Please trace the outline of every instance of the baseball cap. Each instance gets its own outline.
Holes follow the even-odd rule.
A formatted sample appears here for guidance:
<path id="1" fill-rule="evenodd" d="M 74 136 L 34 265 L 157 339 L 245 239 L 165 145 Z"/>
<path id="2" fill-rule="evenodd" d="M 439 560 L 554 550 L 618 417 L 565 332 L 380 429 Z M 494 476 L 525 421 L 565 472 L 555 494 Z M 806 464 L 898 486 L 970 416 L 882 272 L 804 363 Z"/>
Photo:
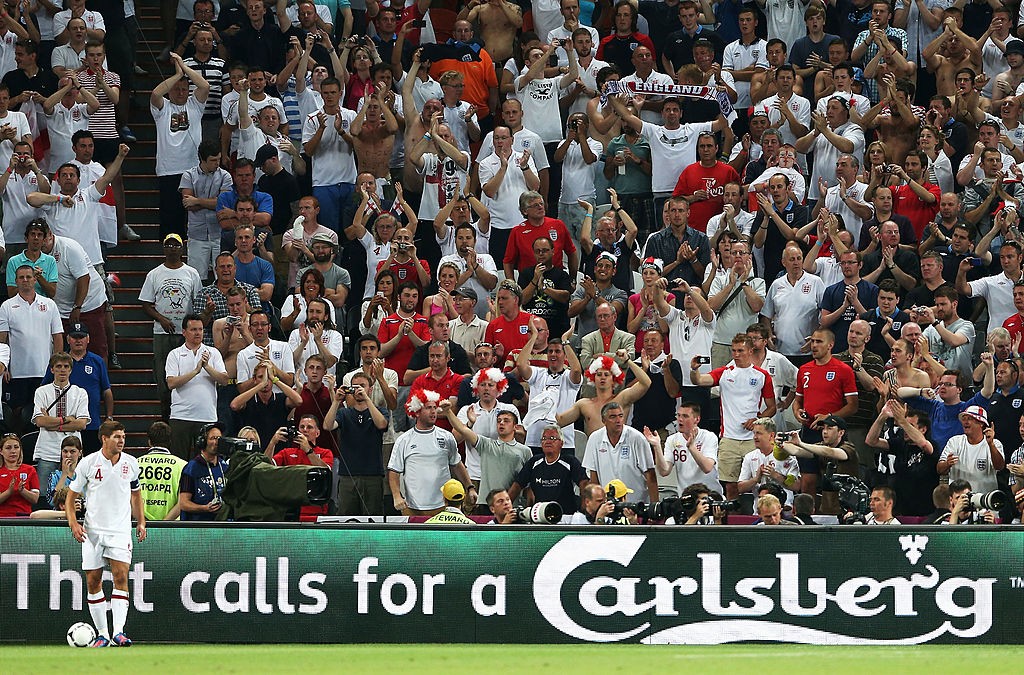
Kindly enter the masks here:
<path id="1" fill-rule="evenodd" d="M 89 336 L 89 331 L 85 324 L 80 322 L 70 324 L 68 332 L 69 337 L 73 337 L 80 338 Z"/>
<path id="2" fill-rule="evenodd" d="M 451 502 L 458 502 L 464 500 L 466 491 L 461 482 L 455 479 L 451 479 L 444 483 L 441 490 L 444 500 Z"/>
<path id="3" fill-rule="evenodd" d="M 835 415 L 829 415 L 820 422 L 821 426 L 834 426 L 838 428 L 843 430 L 847 429 L 847 424 L 843 418 Z"/>
<path id="4" fill-rule="evenodd" d="M 453 295 L 462 297 L 476 301 L 479 299 L 477 293 L 473 288 L 464 285 L 457 288 L 453 293 Z"/>
<path id="5" fill-rule="evenodd" d="M 767 111 L 762 109 L 758 109 L 753 111 L 750 115 L 751 118 L 761 116 L 768 118 L 769 116 Z"/>
<path id="6" fill-rule="evenodd" d="M 612 479 L 607 485 L 605 489 L 608 497 L 613 498 L 619 498 L 623 497 L 627 494 L 632 494 L 634 491 L 626 486 L 622 480 L 618 479 Z"/>
<path id="7" fill-rule="evenodd" d="M 265 144 L 259 148 L 255 155 L 254 162 L 256 167 L 262 168 L 265 162 L 272 157 L 278 156 L 278 151 L 275 145 Z"/>
<path id="8" fill-rule="evenodd" d="M 714 50 L 714 45 L 711 40 L 705 37 L 701 37 L 693 42 L 692 48 L 705 47 Z"/>
<path id="9" fill-rule="evenodd" d="M 314 235 L 311 240 L 311 243 L 326 243 L 334 246 L 335 244 L 330 235 L 326 233 L 321 232 Z"/>
<path id="10" fill-rule="evenodd" d="M 965 415 L 975 419 L 986 427 L 990 426 L 987 413 L 985 409 L 977 405 L 969 406 L 958 415 L 961 420 Z"/>
<path id="11" fill-rule="evenodd" d="M 1024 41 L 1018 40 L 1008 40 L 1005 44 L 1005 49 L 1004 54 L 1008 55 L 1012 53 L 1020 54 L 1024 55 Z"/>
<path id="12" fill-rule="evenodd" d="M 175 233 L 170 233 L 165 236 L 163 240 L 163 244 L 167 244 L 170 241 L 176 241 L 180 246 L 184 244 L 183 240 L 181 236 Z"/>

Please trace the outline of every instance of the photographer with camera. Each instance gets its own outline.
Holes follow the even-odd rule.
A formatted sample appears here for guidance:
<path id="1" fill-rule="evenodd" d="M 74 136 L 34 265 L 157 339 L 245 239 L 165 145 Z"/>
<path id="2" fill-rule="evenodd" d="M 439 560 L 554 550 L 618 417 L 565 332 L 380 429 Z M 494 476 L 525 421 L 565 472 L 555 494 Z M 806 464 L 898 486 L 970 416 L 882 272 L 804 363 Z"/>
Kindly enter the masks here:
<path id="1" fill-rule="evenodd" d="M 487 494 L 486 501 L 488 509 L 495 518 L 487 524 L 514 524 L 518 522 L 516 510 L 513 506 L 513 501 L 510 497 L 507 490 L 496 488 Z"/>
<path id="2" fill-rule="evenodd" d="M 995 432 L 989 423 L 987 411 L 980 406 L 973 405 L 966 408 L 959 416 L 964 433 L 950 438 L 941 455 L 936 468 L 939 475 L 949 475 L 950 481 L 961 480 L 970 481 L 979 491 L 988 492 L 998 490 L 996 472 L 1005 468 L 1005 461 L 1001 442 L 995 438 Z"/>
<path id="3" fill-rule="evenodd" d="M 181 521 L 213 521 L 222 505 L 221 495 L 226 484 L 225 476 L 228 470 L 228 459 L 218 454 L 218 441 L 223 436 L 224 426 L 221 422 L 204 425 L 195 440 L 195 447 L 200 453 L 188 463 L 181 472 L 178 503 Z"/>
<path id="4" fill-rule="evenodd" d="M 964 525 L 995 524 L 995 512 L 1002 504 L 998 495 L 1005 496 L 1002 492 L 979 493 L 972 492 L 972 484 L 966 480 L 959 479 L 950 481 L 949 485 L 950 495 L 949 503 L 951 512 L 947 515 L 940 518 L 936 523 L 944 525 Z M 986 503 L 993 509 L 983 508 Z"/>
<path id="5" fill-rule="evenodd" d="M 337 428 L 339 455 L 341 461 L 338 491 L 338 512 L 343 515 L 378 515 L 384 512 L 384 480 L 383 439 L 389 424 L 389 415 L 378 407 L 371 398 L 372 382 L 370 375 L 361 371 L 356 371 L 349 380 L 349 385 L 334 389 L 331 405 L 324 417 L 324 431 L 331 432 Z"/>
<path id="6" fill-rule="evenodd" d="M 708 486 L 702 483 L 695 483 L 688 486 L 681 491 L 680 502 L 681 514 L 680 518 L 671 516 L 664 521 L 666 525 L 680 524 L 685 525 L 713 525 L 722 523 L 725 511 L 720 504 L 715 501 Z M 682 522 L 678 522 L 683 515 L 687 518 Z"/>
<path id="7" fill-rule="evenodd" d="M 783 432 L 776 435 L 783 452 L 798 458 L 823 458 L 828 461 L 837 462 L 839 471 L 845 475 L 859 476 L 859 468 L 857 451 L 853 443 L 846 439 L 847 423 L 842 417 L 831 414 L 818 422 L 822 440 L 820 444 L 810 443 L 801 439 L 798 432 Z M 829 490 L 823 485 L 821 503 L 819 512 L 825 514 L 840 514 L 836 491 Z"/>
<path id="8" fill-rule="evenodd" d="M 636 524 L 636 513 L 631 509 L 623 506 L 625 495 L 634 493 L 621 480 L 615 479 L 608 483 L 608 489 L 595 482 L 588 484 L 581 492 L 581 510 L 575 513 L 568 519 L 567 524 L 576 525 Z"/>
<path id="9" fill-rule="evenodd" d="M 316 445 L 321 432 L 316 417 L 310 414 L 300 417 L 297 426 L 293 423 L 278 429 L 271 438 L 265 451 L 265 455 L 273 460 L 275 465 L 280 466 L 308 465 L 333 469 L 334 456 L 331 451 Z M 328 504 L 321 505 L 306 505 L 301 507 L 300 521 L 315 521 L 317 516 L 328 514 Z M 283 446 L 281 450 L 274 452 L 279 445 Z"/>

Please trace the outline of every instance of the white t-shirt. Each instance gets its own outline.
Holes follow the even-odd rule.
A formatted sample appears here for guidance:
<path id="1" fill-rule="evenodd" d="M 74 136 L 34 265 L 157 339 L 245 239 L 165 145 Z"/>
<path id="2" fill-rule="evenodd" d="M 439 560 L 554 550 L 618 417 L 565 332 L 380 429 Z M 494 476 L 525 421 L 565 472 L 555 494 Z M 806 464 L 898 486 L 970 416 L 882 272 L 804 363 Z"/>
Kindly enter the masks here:
<path id="1" fill-rule="evenodd" d="M 90 422 L 88 393 L 82 388 L 69 383 L 67 392 L 58 400 L 63 390 L 58 390 L 53 382 L 36 389 L 33 402 L 33 424 L 42 415 L 52 416 L 75 417 Z M 61 444 L 66 437 L 73 436 L 81 440 L 81 434 L 77 431 L 64 431 L 50 430 L 40 427 L 35 448 L 35 458 L 58 463 L 61 459 Z"/>
<path id="2" fill-rule="evenodd" d="M 131 536 L 131 493 L 141 491 L 140 472 L 137 460 L 126 452 L 121 452 L 115 465 L 99 451 L 86 456 L 79 462 L 74 479 L 68 487 L 73 491 L 83 495 L 88 507 L 85 516 L 84 527 L 88 533 Z"/>
<path id="3" fill-rule="evenodd" d="M 758 313 L 751 310 L 750 306 L 746 300 L 745 293 L 741 288 L 739 294 L 722 310 L 718 312 L 714 341 L 719 344 L 729 344 L 733 336 L 746 331 L 747 326 L 756 322 Z M 765 280 L 754 277 L 752 271 L 750 276 L 745 280 L 757 295 L 764 299 L 766 293 Z M 712 297 L 722 291 L 728 284 L 728 280 L 721 277 L 716 277 L 710 286 L 708 296 Z"/>
<path id="4" fill-rule="evenodd" d="M 543 143 L 538 135 L 524 127 L 513 134 L 512 145 L 513 155 L 517 155 L 525 150 L 530 150 L 531 160 L 536 167 L 538 172 L 550 168 L 550 163 L 543 148 Z M 477 156 L 477 162 L 493 154 L 493 132 L 488 132 L 482 141 Z"/>
<path id="5" fill-rule="evenodd" d="M 57 260 L 58 280 L 54 300 L 57 304 L 62 318 L 68 318 L 76 300 L 77 280 L 85 275 L 89 278 L 89 287 L 81 308 L 83 312 L 94 311 L 107 302 L 104 280 L 98 273 L 80 244 L 72 239 L 56 235 L 51 255 Z"/>
<path id="6" fill-rule="evenodd" d="M 820 278 L 804 271 L 795 284 L 791 284 L 786 274 L 773 281 L 767 293 L 765 304 L 760 313 L 764 316 L 773 319 L 777 342 L 778 351 L 787 355 L 800 355 L 806 338 L 819 325 L 819 304 L 825 288 Z"/>
<path id="7" fill-rule="evenodd" d="M 595 198 L 595 170 L 598 165 L 598 161 L 604 149 L 600 141 L 587 137 L 588 146 L 597 159 L 592 164 L 587 164 L 584 159 L 581 146 L 578 141 L 570 144 L 563 160 L 563 168 L 561 192 L 559 203 L 576 205 L 579 198 Z"/>
<path id="8" fill-rule="evenodd" d="M 966 480 L 970 482 L 972 491 L 981 493 L 997 490 L 996 470 L 992 466 L 991 455 L 987 440 L 983 438 L 978 444 L 970 444 L 965 433 L 950 438 L 942 452 L 939 461 L 947 461 L 952 454 L 958 456 L 958 462 L 950 467 L 948 475 L 950 482 L 957 480 Z M 994 444 L 999 452 L 1003 454 L 1003 445 L 998 439 L 994 439 Z"/>
<path id="9" fill-rule="evenodd" d="M 74 159 L 75 155 L 72 145 L 71 139 L 74 133 L 88 128 L 90 114 L 86 103 L 75 103 L 69 108 L 65 107 L 61 102 L 55 106 L 52 114 L 46 116 L 48 132 L 51 144 L 47 160 L 47 168 L 54 171 L 61 165 Z"/>
<path id="10" fill-rule="evenodd" d="M 854 242 L 859 242 L 860 234 L 864 222 L 840 197 L 840 188 L 839 184 L 834 184 L 826 190 L 825 201 L 825 207 L 832 213 L 842 216 L 847 231 L 851 233 Z M 864 195 L 867 189 L 867 184 L 854 180 L 847 190 L 845 194 L 863 203 L 867 203 L 873 209 L 871 202 L 865 200 Z"/>
<path id="11" fill-rule="evenodd" d="M 60 36 L 65 30 L 72 17 L 72 9 L 67 9 L 53 14 L 53 27 L 54 37 Z M 85 21 L 87 30 L 101 30 L 105 31 L 105 22 L 101 13 L 96 11 L 86 9 L 81 17 Z"/>
<path id="12" fill-rule="evenodd" d="M 568 409 L 575 401 L 583 380 L 577 383 L 572 382 L 570 369 L 566 368 L 560 373 L 553 373 L 545 368 L 531 367 L 531 375 L 527 381 L 530 389 L 530 410 L 538 399 L 543 403 L 550 400 L 552 404 L 549 414 L 529 425 L 525 417 L 523 422 L 527 429 L 526 444 L 532 447 L 540 446 L 540 440 L 544 426 L 554 424 L 557 412 Z M 562 426 L 563 448 L 575 448 L 575 435 L 573 425 Z"/>
<path id="13" fill-rule="evenodd" d="M 756 39 L 748 45 L 743 44 L 742 39 L 738 39 L 726 46 L 723 57 L 722 66 L 724 71 L 742 70 L 751 66 L 760 67 L 766 70 L 769 66 L 767 59 L 767 42 L 762 39 Z M 737 94 L 737 100 L 735 106 L 739 108 L 748 108 L 752 103 L 750 96 L 750 81 L 742 81 L 736 80 L 732 86 Z"/>
<path id="14" fill-rule="evenodd" d="M 468 171 L 459 166 L 454 160 L 446 156 L 442 160 L 436 153 L 424 153 L 422 157 L 423 167 L 416 172 L 423 176 L 423 190 L 419 210 L 417 216 L 422 221 L 433 220 L 441 209 L 461 193 L 468 181 Z M 463 151 L 462 153 L 466 159 L 466 167 L 469 167 L 470 153 Z"/>
<path id="15" fill-rule="evenodd" d="M 607 62 L 593 58 L 588 66 L 584 67 L 582 64 L 578 64 L 578 70 L 579 78 L 587 89 L 592 90 L 597 90 L 596 75 L 601 69 L 610 66 Z M 586 95 L 581 92 L 567 110 L 566 116 L 576 113 L 586 113 L 588 103 L 590 99 Z M 557 51 L 560 55 L 560 65 L 567 65 L 568 61 L 564 54 L 564 49 L 560 47 Z M 593 43 L 595 47 L 591 52 L 596 55 L 596 47 L 599 43 L 599 39 L 595 39 Z M 586 26 L 580 26 L 595 33 L 594 29 Z M 562 59 L 565 59 L 565 64 L 561 63 Z"/>
<path id="16" fill-rule="evenodd" d="M 468 133 L 468 125 L 465 116 L 472 104 L 466 101 L 459 101 L 457 105 L 449 107 L 442 102 L 444 121 L 449 127 L 455 139 L 455 144 L 462 152 L 468 152 L 470 148 L 470 141 Z M 479 128 L 479 121 L 475 112 L 470 118 L 473 124 Z"/>
<path id="17" fill-rule="evenodd" d="M 291 143 L 289 139 L 277 132 L 273 135 L 267 135 L 257 124 L 253 124 L 243 129 L 239 128 L 239 141 L 237 157 L 255 160 L 257 151 L 264 145 L 274 145 L 277 149 L 280 162 L 283 168 L 290 173 L 293 173 L 292 155 L 281 149 L 281 142 Z M 256 180 L 263 176 L 263 172 L 261 166 L 256 169 Z"/>
<path id="18" fill-rule="evenodd" d="M 808 99 L 794 93 L 789 99 L 788 104 L 797 120 L 803 125 L 809 128 L 810 122 L 811 105 Z M 765 99 L 754 107 L 754 111 L 763 111 L 768 114 L 770 123 L 774 126 L 782 117 L 781 112 L 774 105 L 780 100 L 778 94 Z M 795 144 L 797 137 L 791 127 L 790 122 L 786 121 L 780 128 L 784 143 Z"/>
<path id="19" fill-rule="evenodd" d="M 264 348 L 252 343 L 238 352 L 236 359 L 237 367 L 237 382 L 243 382 L 252 378 L 256 367 L 261 360 Z M 295 369 L 292 351 L 288 343 L 271 339 L 268 343 L 270 360 L 278 369 L 286 373 L 294 373 Z M 279 386 L 275 385 L 274 389 L 281 391 Z"/>
<path id="20" fill-rule="evenodd" d="M 100 210 L 96 207 L 103 196 L 92 185 L 77 191 L 74 195 L 70 195 L 71 207 L 63 204 L 64 195 L 60 195 L 63 201 L 46 205 L 41 208 L 47 215 L 51 230 L 54 234 L 71 238 L 82 245 L 93 264 L 100 264 L 103 260 L 100 244 L 99 225 Z"/>
<path id="21" fill-rule="evenodd" d="M 439 245 L 442 256 L 446 258 L 457 254 L 455 238 L 455 227 L 450 219 L 446 224 L 446 231 L 444 237 L 437 237 L 435 231 L 435 238 Z M 486 233 L 481 233 L 478 226 L 479 221 L 470 222 L 476 232 L 476 241 L 474 249 L 478 254 L 488 254 L 489 250 L 490 230 Z"/>
<path id="22" fill-rule="evenodd" d="M 326 127 L 316 151 L 311 157 L 313 165 L 312 174 L 313 186 L 329 186 L 341 183 L 355 183 L 356 169 L 354 151 L 336 130 L 334 126 L 337 115 L 327 115 L 325 122 Z M 318 113 L 313 113 L 307 117 L 303 128 L 302 139 L 303 144 L 307 143 L 319 129 Z M 356 116 L 356 112 L 340 107 L 342 129 L 347 133 Z"/>
<path id="23" fill-rule="evenodd" d="M 871 106 L 870 100 L 866 97 L 849 92 L 834 91 L 833 93 L 818 100 L 815 109 L 818 112 L 825 114 L 827 108 L 828 100 L 833 97 L 839 97 L 844 99 L 850 104 L 850 108 L 861 116 L 867 113 Z"/>
<path id="24" fill-rule="evenodd" d="M 716 435 L 704 429 L 697 429 L 694 441 L 695 447 L 702 454 L 713 461 L 715 465 L 710 472 L 705 473 L 693 459 L 688 444 L 681 433 L 674 433 L 665 440 L 664 454 L 669 465 L 674 468 L 678 488 L 681 493 L 687 486 L 697 483 L 702 483 L 712 490 L 725 494 L 719 479 L 717 465 L 718 447 L 719 443 Z"/>
<path id="25" fill-rule="evenodd" d="M 0 166 L 8 167 L 13 153 L 14 143 L 21 141 L 26 135 L 31 136 L 31 130 L 26 114 L 19 111 L 8 111 L 6 116 L 0 119 L 0 126 L 9 125 L 14 128 L 15 134 L 13 138 L 0 142 Z"/>
<path id="26" fill-rule="evenodd" d="M 513 151 L 509 159 L 504 178 L 493 198 L 489 196 L 485 192 L 481 194 L 481 201 L 491 214 L 491 227 L 495 229 L 509 230 L 523 221 L 523 216 L 519 209 L 519 196 L 529 189 L 524 178 L 524 171 L 518 166 L 522 152 Z M 500 171 L 501 162 L 497 155 L 493 153 L 479 161 L 479 181 L 482 187 Z M 528 162 L 529 169 L 536 175 L 537 169 L 532 157 L 535 153 L 544 154 L 544 149 L 541 147 L 531 150 Z"/>
<path id="27" fill-rule="evenodd" d="M 199 422 L 213 422 L 218 419 L 216 406 L 217 402 L 216 382 L 204 368 L 194 377 L 184 384 L 171 391 L 171 404 L 170 419 Z M 222 356 L 219 351 L 206 345 L 200 345 L 195 352 L 191 351 L 186 344 L 169 352 L 166 359 L 165 368 L 166 377 L 179 376 L 196 369 L 204 353 L 209 353 L 208 366 L 216 371 L 226 372 Z"/>
<path id="28" fill-rule="evenodd" d="M 971 292 L 970 297 L 983 297 L 987 301 L 989 316 L 989 326 L 1001 326 L 1006 319 L 1017 312 L 1013 303 L 1012 292 L 1014 281 L 1006 276 L 1005 272 L 968 282 Z"/>
<path id="29" fill-rule="evenodd" d="M 840 154 L 851 154 L 856 157 L 862 157 L 864 149 L 865 141 L 863 130 L 857 125 L 849 122 L 834 129 L 836 134 L 853 142 L 854 148 L 852 153 L 843 153 L 835 146 L 829 140 L 824 134 L 817 136 L 812 145 L 812 150 L 814 154 L 813 170 L 810 182 L 808 198 L 813 199 L 818 199 L 818 178 L 824 179 L 827 186 L 837 185 L 836 164 Z"/>
<path id="30" fill-rule="evenodd" d="M 523 111 L 523 125 L 538 135 L 544 143 L 561 142 L 563 135 L 559 99 L 566 90 L 559 87 L 563 76 L 533 79 L 521 89 L 518 88 L 518 77 L 513 97 L 521 101 Z"/>
<path id="31" fill-rule="evenodd" d="M 179 269 L 171 269 L 162 264 L 147 273 L 139 295 L 140 302 L 153 302 L 155 310 L 172 321 L 177 335 L 181 332 L 181 321 L 191 310 L 192 299 L 202 287 L 202 282 L 196 269 L 184 263 Z M 153 333 L 161 335 L 166 334 L 159 322 L 153 321 Z"/>
<path id="32" fill-rule="evenodd" d="M 673 130 L 668 130 L 664 126 L 646 122 L 642 124 L 641 134 L 649 143 L 653 168 L 652 189 L 653 193 L 672 193 L 684 168 L 696 161 L 697 137 L 699 133 L 712 131 L 712 122 L 684 124 Z"/>
<path id="33" fill-rule="evenodd" d="M 734 218 L 737 228 L 743 235 L 750 235 L 756 216 L 756 214 L 741 210 Z M 725 215 L 722 213 L 711 217 L 708 222 L 706 232 L 709 240 L 713 239 L 720 229 L 729 229 L 725 222 Z"/>
<path id="34" fill-rule="evenodd" d="M 794 476 L 798 481 L 801 475 L 797 459 L 791 456 L 781 461 L 775 458 L 773 453 L 765 454 L 756 449 L 745 455 L 742 461 L 739 477 L 739 481 L 746 481 L 760 474 L 761 467 L 767 465 L 784 476 Z M 786 503 L 791 504 L 794 496 L 793 492 L 786 487 Z"/>
<path id="35" fill-rule="evenodd" d="M 305 363 L 309 356 L 321 353 L 315 344 L 314 338 L 311 333 L 305 347 L 295 365 L 295 372 L 297 384 L 304 384 L 307 380 L 304 370 Z M 343 350 L 343 336 L 335 329 L 325 329 L 322 334 L 321 340 L 326 347 L 326 351 L 336 357 L 340 358 Z M 299 328 L 292 330 L 288 342 L 288 347 L 294 362 L 294 351 L 300 343 Z"/>
<path id="36" fill-rule="evenodd" d="M 52 336 L 64 333 L 57 305 L 53 300 L 36 293 L 33 302 L 26 302 L 18 294 L 0 304 L 0 332 L 8 332 L 8 344 L 11 348 L 11 362 L 9 371 L 12 378 L 40 378 L 45 375 L 52 351 Z"/>
<path id="37" fill-rule="evenodd" d="M 184 105 L 178 105 L 165 98 L 162 107 L 150 106 L 150 111 L 156 123 L 157 138 L 156 171 L 158 176 L 178 175 L 183 173 L 197 164 L 197 152 L 199 144 L 202 140 L 202 126 L 201 122 L 205 106 L 192 93 Z"/>
<path id="38" fill-rule="evenodd" d="M 671 352 L 676 360 L 688 368 L 694 356 L 710 356 L 712 347 L 713 336 L 717 322 L 717 317 L 708 322 L 704 320 L 698 312 L 693 319 L 689 319 L 683 310 L 673 306 L 665 318 L 669 326 L 669 340 Z M 702 364 L 699 369 L 702 374 L 709 374 L 711 369 L 710 364 Z M 685 372 L 681 386 L 693 386 Z"/>
<path id="39" fill-rule="evenodd" d="M 451 478 L 451 467 L 461 463 L 456 441 L 451 432 L 436 426 L 424 431 L 415 426 L 396 440 L 387 469 L 402 475 L 402 491 L 409 507 L 418 510 L 430 510 L 439 508 L 444 505 L 440 487 Z"/>
<path id="40" fill-rule="evenodd" d="M 390 242 L 386 243 L 377 243 L 372 233 L 367 231 L 359 241 L 366 252 L 367 277 L 364 289 L 363 299 L 366 300 L 372 298 L 375 292 L 375 282 L 378 263 L 387 259 L 390 255 Z"/>
<path id="41" fill-rule="evenodd" d="M 9 177 L 6 188 L 2 198 L 3 210 L 3 237 L 6 243 L 25 243 L 24 231 L 29 222 L 38 216 L 38 211 L 27 203 L 27 195 L 32 192 L 39 191 L 39 182 L 34 172 L 29 171 L 24 177 L 14 170 Z"/>
<path id="42" fill-rule="evenodd" d="M 810 1 L 801 0 L 767 0 L 763 10 L 767 18 L 767 31 L 769 39 L 776 38 L 781 39 L 787 46 L 792 47 L 797 40 L 807 34 L 803 18 L 804 13 Z"/>
<path id="43" fill-rule="evenodd" d="M 98 216 L 98 234 L 100 243 L 110 246 L 116 245 L 118 240 L 118 231 L 116 209 L 115 203 L 105 203 L 102 199 L 94 205 Z M 72 163 L 79 167 L 81 177 L 79 187 L 84 190 L 94 185 L 105 172 L 105 167 L 98 162 L 92 161 L 88 164 L 84 164 L 76 159 L 72 159 Z M 51 181 L 51 193 L 60 194 L 60 187 L 58 181 Z M 113 189 L 108 185 L 105 195 L 111 196 L 108 201 L 113 202 Z"/>
<path id="44" fill-rule="evenodd" d="M 774 386 L 768 371 L 754 366 L 743 368 L 729 365 L 713 370 L 710 374 L 721 390 L 722 428 L 724 438 L 743 441 L 753 439 L 753 432 L 742 426 L 747 420 L 758 417 L 762 399 L 775 398 Z"/>
<path id="45" fill-rule="evenodd" d="M 596 472 L 599 483 L 603 485 L 614 479 L 620 479 L 633 493 L 632 499 L 643 502 L 649 497 L 644 472 L 654 468 L 652 451 L 649 443 L 641 432 L 631 427 L 625 426 L 618 443 L 612 445 L 608 437 L 607 429 L 603 428 L 589 436 L 582 464 L 585 470 Z"/>

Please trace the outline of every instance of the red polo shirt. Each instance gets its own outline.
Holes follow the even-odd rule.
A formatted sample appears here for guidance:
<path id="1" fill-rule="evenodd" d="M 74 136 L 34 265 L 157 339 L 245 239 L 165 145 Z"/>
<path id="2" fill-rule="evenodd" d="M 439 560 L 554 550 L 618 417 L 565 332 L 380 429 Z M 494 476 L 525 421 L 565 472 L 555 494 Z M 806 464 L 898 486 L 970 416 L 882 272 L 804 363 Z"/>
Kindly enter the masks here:
<path id="1" fill-rule="evenodd" d="M 934 218 L 938 210 L 941 193 L 939 186 L 928 183 L 922 183 L 923 187 L 936 197 L 936 201 L 931 204 L 927 204 L 921 200 L 908 184 L 892 188 L 893 198 L 893 212 L 906 217 L 911 223 L 918 241 L 924 241 L 923 233 L 926 227 Z"/>
<path id="2" fill-rule="evenodd" d="M 523 349 L 529 339 L 529 325 L 534 315 L 521 311 L 511 322 L 501 315 L 490 321 L 485 333 L 485 341 L 495 344 L 501 344 L 504 348 L 503 354 L 508 354 L 515 350 Z"/>
<path id="3" fill-rule="evenodd" d="M 536 265 L 536 260 L 532 250 L 532 245 L 538 238 L 545 236 L 551 239 L 554 245 L 552 262 L 567 270 L 566 254 L 576 253 L 576 248 L 566 226 L 562 220 L 546 217 L 540 226 L 534 226 L 526 221 L 514 227 L 510 234 L 503 261 L 512 265 L 514 269 L 522 270 Z"/>

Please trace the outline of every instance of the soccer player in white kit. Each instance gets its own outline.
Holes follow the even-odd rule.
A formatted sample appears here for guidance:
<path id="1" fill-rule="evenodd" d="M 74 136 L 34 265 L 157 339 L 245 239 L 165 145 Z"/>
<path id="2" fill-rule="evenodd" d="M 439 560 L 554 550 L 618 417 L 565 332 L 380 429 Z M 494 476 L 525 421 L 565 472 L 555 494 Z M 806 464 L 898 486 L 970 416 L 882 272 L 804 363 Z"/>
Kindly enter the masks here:
<path id="1" fill-rule="evenodd" d="M 127 647 L 133 643 L 123 632 L 129 605 L 128 590 L 128 573 L 132 558 L 131 519 L 134 514 L 138 541 L 144 541 L 147 533 L 141 493 L 139 466 L 135 458 L 122 452 L 125 442 L 125 426 L 113 420 L 102 423 L 99 430 L 101 450 L 84 458 L 79 464 L 65 500 L 65 509 L 73 537 L 83 544 L 83 568 L 86 572 L 89 610 L 98 635 L 90 647 L 118 646 Z M 113 591 L 109 602 L 113 621 L 113 638 L 108 631 L 107 602 L 101 585 L 104 565 L 109 564 L 113 577 Z M 74 504 L 83 494 L 88 505 L 84 526 L 77 520 Z"/>

